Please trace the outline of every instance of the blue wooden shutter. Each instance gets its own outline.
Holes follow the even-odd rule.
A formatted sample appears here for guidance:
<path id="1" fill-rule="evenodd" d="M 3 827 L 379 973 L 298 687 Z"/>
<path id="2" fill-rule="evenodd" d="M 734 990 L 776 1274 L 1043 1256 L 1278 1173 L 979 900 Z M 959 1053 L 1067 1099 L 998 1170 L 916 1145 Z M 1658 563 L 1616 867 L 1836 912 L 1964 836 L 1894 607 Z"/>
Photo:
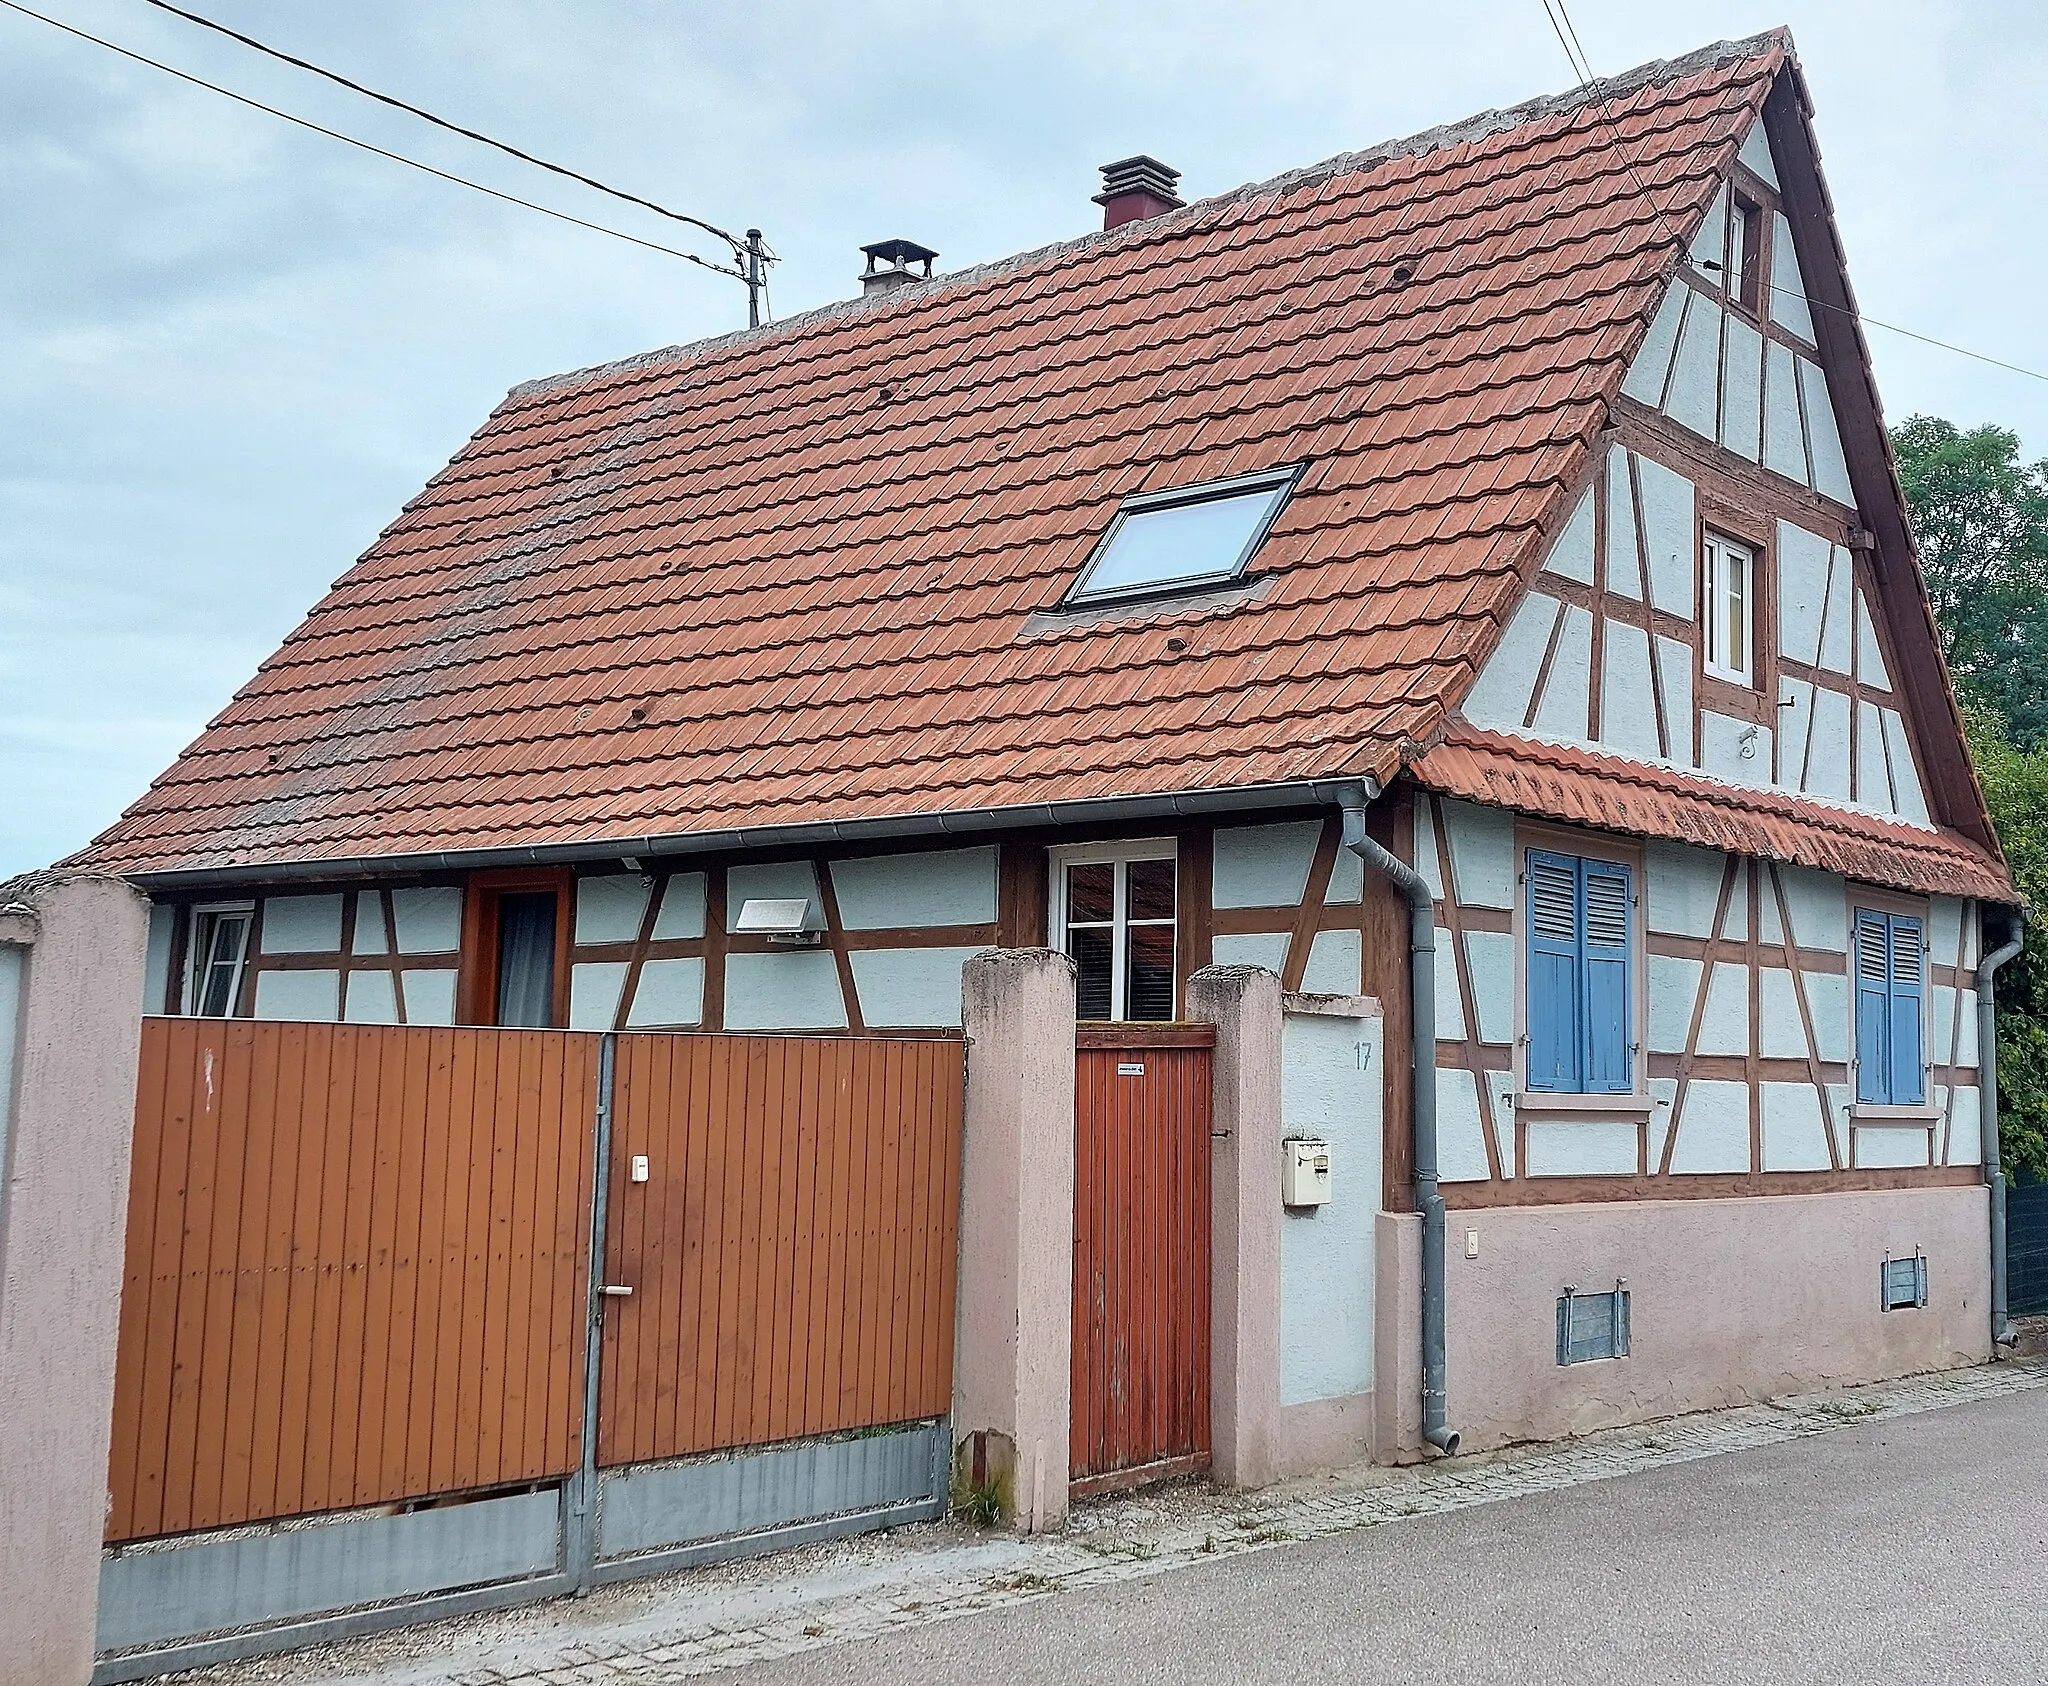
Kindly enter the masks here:
<path id="1" fill-rule="evenodd" d="M 1585 1092 L 1626 1094 L 1633 1091 L 1631 937 L 1632 877 L 1628 866 L 1604 860 L 1581 860 L 1585 1051 L 1583 1069 Z"/>
<path id="2" fill-rule="evenodd" d="M 1857 1079 L 1856 1092 L 1859 1103 L 1888 1104 L 1892 1101 L 1891 1074 L 1891 940 L 1888 916 L 1868 909 L 1858 909 L 1855 918 L 1854 948 Z"/>
<path id="3" fill-rule="evenodd" d="M 1575 858 L 1532 849 L 1527 855 L 1528 941 L 1525 974 L 1527 1037 L 1526 1081 L 1530 1090 L 1569 1093 L 1581 1092 L 1583 1041 L 1580 1018 L 1582 991 L 1581 913 L 1579 863 Z"/>
<path id="4" fill-rule="evenodd" d="M 1925 1101 L 1925 1074 L 1922 1043 L 1924 974 L 1924 941 L 1922 920 L 1894 915 L 1889 918 L 1890 944 L 1889 1026 L 1888 1043 L 1890 1096 L 1894 1105 L 1918 1105 Z"/>

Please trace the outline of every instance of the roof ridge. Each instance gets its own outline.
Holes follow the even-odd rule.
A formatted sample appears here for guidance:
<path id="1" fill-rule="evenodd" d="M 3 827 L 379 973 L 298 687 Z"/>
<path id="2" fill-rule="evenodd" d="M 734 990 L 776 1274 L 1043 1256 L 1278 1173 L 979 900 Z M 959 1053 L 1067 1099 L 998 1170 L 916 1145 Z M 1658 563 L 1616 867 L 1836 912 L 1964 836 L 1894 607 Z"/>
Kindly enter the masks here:
<path id="1" fill-rule="evenodd" d="M 1218 209 L 1275 192 L 1286 192 L 1403 157 L 1418 156 L 1513 129 L 1713 67 L 1781 49 L 1789 59 L 1796 53 L 1789 27 L 1776 26 L 1748 37 L 1720 40 L 1675 58 L 1649 61 L 1617 75 L 1583 83 L 1562 94 L 1544 95 L 1329 158 L 1193 201 L 1176 210 L 1112 230 L 1098 230 L 869 295 L 838 299 L 775 322 L 676 344 L 515 384 L 507 393 L 507 401 L 567 388 L 597 377 L 685 362 L 745 343 L 766 343 L 830 320 L 906 306 L 959 287 L 1014 273 L 1059 254 L 1139 242 L 1213 215 Z"/>

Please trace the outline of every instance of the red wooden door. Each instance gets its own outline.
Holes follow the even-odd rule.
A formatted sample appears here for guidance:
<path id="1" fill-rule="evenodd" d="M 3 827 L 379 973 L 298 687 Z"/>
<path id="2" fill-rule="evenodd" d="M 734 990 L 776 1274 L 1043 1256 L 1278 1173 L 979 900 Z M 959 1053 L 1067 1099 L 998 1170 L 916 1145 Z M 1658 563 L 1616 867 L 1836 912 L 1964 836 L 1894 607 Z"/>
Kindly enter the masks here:
<path id="1" fill-rule="evenodd" d="M 1132 1026 L 1081 1030 L 1077 1041 L 1076 1168 L 1070 1447 L 1072 1491 L 1084 1494 L 1207 1467 L 1211 1451 L 1209 1399 L 1211 1079 L 1212 1030 L 1206 1026 Z"/>

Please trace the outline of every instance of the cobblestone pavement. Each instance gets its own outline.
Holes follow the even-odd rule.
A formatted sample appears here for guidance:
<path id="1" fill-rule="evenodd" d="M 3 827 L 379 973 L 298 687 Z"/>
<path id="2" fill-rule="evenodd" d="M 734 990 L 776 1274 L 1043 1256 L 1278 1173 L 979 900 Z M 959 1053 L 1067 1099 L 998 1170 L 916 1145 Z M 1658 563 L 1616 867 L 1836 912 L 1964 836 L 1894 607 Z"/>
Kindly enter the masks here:
<path id="1" fill-rule="evenodd" d="M 1749 1450 L 2048 1386 L 2048 1362 L 2031 1360 L 1684 1418 L 1554 1444 L 1397 1470 L 1363 1467 L 1247 1495 L 1190 1485 L 1081 1507 L 1064 1534 L 1023 1541 L 939 1524 L 685 1573 L 553 1604 L 471 1618 L 182 1676 L 189 1686 L 245 1686 L 256 1681 L 353 1682 L 380 1686 L 653 1686 L 1055 1596 L 1063 1591 L 1166 1574 L 1179 1567 Z"/>

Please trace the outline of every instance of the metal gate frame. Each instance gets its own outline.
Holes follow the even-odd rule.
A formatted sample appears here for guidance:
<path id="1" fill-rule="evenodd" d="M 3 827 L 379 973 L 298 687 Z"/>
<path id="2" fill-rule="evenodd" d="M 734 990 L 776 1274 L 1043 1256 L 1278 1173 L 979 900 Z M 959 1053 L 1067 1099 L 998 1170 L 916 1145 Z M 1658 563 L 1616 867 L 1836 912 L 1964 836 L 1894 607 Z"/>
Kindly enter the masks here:
<path id="1" fill-rule="evenodd" d="M 600 1469 L 598 1455 L 606 1252 L 618 1035 L 602 1032 L 590 1151 L 593 1170 L 579 1467 L 563 1481 L 545 1480 L 513 1493 L 478 1493 L 393 1514 L 389 1508 L 226 1528 L 207 1534 L 127 1545 L 102 1557 L 99 1656 L 91 1679 L 104 1686 L 573 1594 L 582 1589 L 945 1516 L 950 1506 L 950 1427 L 946 1417 L 769 1446 L 712 1452 L 657 1464 Z M 135 1637 L 171 1610 L 207 1625 L 169 1638 Z M 835 1507 L 824 1513 L 799 1495 L 830 1493 Z"/>
<path id="2" fill-rule="evenodd" d="M 2048 1184 L 2025 1183 L 2010 1185 L 2006 1194 L 2008 1233 L 2006 1265 L 2009 1314 L 2014 1317 L 2037 1316 L 2048 1312 Z"/>

